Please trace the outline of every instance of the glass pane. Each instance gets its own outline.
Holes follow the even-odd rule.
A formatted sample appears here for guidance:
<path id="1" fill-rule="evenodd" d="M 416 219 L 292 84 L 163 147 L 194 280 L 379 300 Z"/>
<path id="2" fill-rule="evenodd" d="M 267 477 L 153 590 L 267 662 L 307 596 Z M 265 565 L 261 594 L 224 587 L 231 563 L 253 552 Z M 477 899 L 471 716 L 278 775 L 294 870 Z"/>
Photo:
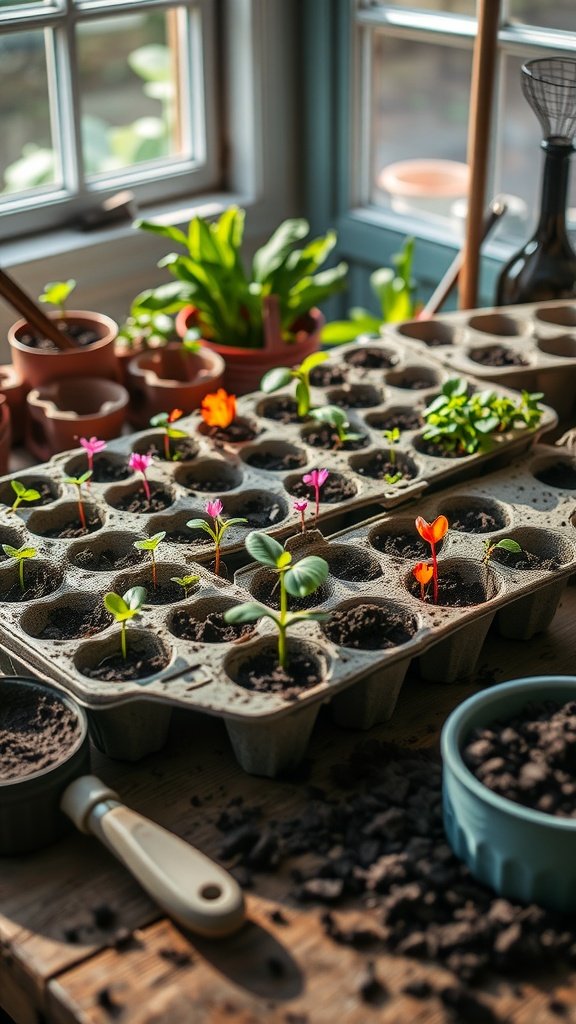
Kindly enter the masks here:
<path id="1" fill-rule="evenodd" d="M 387 37 L 385 32 L 375 32 L 374 37 L 373 62 L 373 94 L 371 134 L 371 160 L 372 202 L 406 212 L 444 217 L 452 216 L 454 204 L 465 191 L 465 168 L 442 165 L 440 182 L 437 168 L 430 188 L 425 183 L 420 190 L 409 167 L 408 189 L 404 187 L 405 169 L 398 169 L 402 180 L 396 185 L 396 168 L 390 169 L 390 165 L 410 160 L 447 160 L 462 164 L 466 162 L 468 109 L 472 54 L 470 50 Z M 450 183 L 445 172 L 455 177 L 455 184 Z"/>
<path id="2" fill-rule="evenodd" d="M 476 0 L 416 0 L 384 0 L 383 6 L 405 8 L 413 10 L 423 9 L 430 10 L 437 12 L 471 16 L 475 16 L 476 12 Z"/>
<path id="3" fill-rule="evenodd" d="M 0 180 L 2 193 L 22 192 L 35 187 L 55 183 L 60 176 L 51 132 L 45 38 L 43 30 L 34 30 L 0 35 L 0 122 L 2 126 L 2 145 L 0 149 Z"/>
<path id="4" fill-rule="evenodd" d="M 576 32 L 576 12 L 574 0 L 510 0 L 510 20 L 517 23 Z"/>
<path id="5" fill-rule="evenodd" d="M 104 173 L 182 153 L 180 105 L 177 82 L 178 52 L 177 39 L 182 32 L 177 10 L 123 15 L 81 23 L 78 27 L 78 54 L 84 160 L 87 176 Z"/>

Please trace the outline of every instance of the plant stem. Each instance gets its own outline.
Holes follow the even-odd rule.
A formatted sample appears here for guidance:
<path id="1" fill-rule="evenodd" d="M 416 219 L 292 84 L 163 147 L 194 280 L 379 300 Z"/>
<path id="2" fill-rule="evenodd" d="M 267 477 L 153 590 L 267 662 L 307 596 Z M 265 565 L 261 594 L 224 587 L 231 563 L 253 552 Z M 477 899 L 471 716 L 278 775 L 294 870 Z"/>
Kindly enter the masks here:
<path id="1" fill-rule="evenodd" d="M 126 622 L 121 623 L 121 649 L 123 658 L 126 659 L 127 657 L 126 626 Z"/>
<path id="2" fill-rule="evenodd" d="M 24 584 L 24 560 L 20 558 L 19 567 L 19 579 L 21 591 L 24 592 L 25 587 Z"/>
<path id="3" fill-rule="evenodd" d="M 170 447 L 170 440 L 167 432 L 164 437 L 164 447 L 165 458 L 168 462 L 171 460 Z"/>
<path id="4" fill-rule="evenodd" d="M 315 486 L 315 521 L 316 523 L 319 513 L 320 489 L 318 483 Z"/>
<path id="5" fill-rule="evenodd" d="M 431 543 L 431 547 L 433 566 L 433 599 L 435 604 L 439 603 L 438 602 L 438 572 L 436 552 L 436 547 L 434 543 Z"/>
<path id="6" fill-rule="evenodd" d="M 301 532 L 304 533 L 305 531 L 305 511 L 300 512 L 301 518 Z"/>
<path id="7" fill-rule="evenodd" d="M 152 565 L 152 579 L 154 590 L 157 586 L 157 568 L 156 564 L 154 551 L 151 551 Z"/>
<path id="8" fill-rule="evenodd" d="M 143 475 L 143 484 L 146 498 L 149 504 L 151 500 L 151 495 L 150 486 L 144 473 Z"/>
<path id="9" fill-rule="evenodd" d="M 91 453 L 87 453 L 88 470 L 92 476 L 93 470 L 93 456 Z M 88 489 L 90 489 L 91 481 L 91 475 L 88 479 L 87 484 Z"/>
<path id="10" fill-rule="evenodd" d="M 22 496 L 17 496 L 10 510 L 12 512 L 16 511 L 16 510 L 19 506 L 22 500 Z"/>
<path id="11" fill-rule="evenodd" d="M 287 662 L 286 627 L 286 619 L 288 611 L 288 597 L 284 580 L 286 569 L 279 571 L 280 599 L 278 645 L 278 659 L 280 667 L 286 668 Z"/>
<path id="12" fill-rule="evenodd" d="M 215 555 L 214 572 L 216 576 L 219 576 L 220 564 L 220 543 L 219 538 L 215 543 Z"/>
<path id="13" fill-rule="evenodd" d="M 82 527 L 84 532 L 87 532 L 87 524 L 85 512 L 82 499 L 81 492 L 80 488 L 78 488 L 78 504 L 79 516 Z"/>

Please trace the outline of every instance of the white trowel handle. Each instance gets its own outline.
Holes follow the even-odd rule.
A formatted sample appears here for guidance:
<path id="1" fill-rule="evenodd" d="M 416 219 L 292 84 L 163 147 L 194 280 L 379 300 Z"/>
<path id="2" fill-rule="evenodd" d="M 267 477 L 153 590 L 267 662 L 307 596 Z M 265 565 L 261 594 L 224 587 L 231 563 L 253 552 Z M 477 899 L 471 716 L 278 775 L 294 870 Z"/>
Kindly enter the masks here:
<path id="1" fill-rule="evenodd" d="M 244 921 L 244 902 L 241 890 L 231 875 L 182 839 L 120 803 L 117 794 L 95 777 L 87 775 L 75 780 L 66 788 L 60 806 L 81 832 L 95 835 L 122 862 L 154 900 L 172 917 L 186 928 L 209 937 L 225 936 L 237 930 Z"/>

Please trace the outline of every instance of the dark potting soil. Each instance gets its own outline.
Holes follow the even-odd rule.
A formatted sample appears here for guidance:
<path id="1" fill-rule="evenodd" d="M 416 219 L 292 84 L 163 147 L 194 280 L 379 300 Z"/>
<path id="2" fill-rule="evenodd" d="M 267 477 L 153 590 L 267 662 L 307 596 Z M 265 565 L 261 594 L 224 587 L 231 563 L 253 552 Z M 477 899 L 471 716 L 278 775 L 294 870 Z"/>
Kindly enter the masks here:
<path id="1" fill-rule="evenodd" d="M 212 440 L 221 444 L 232 443 L 241 443 L 253 440 L 257 435 L 257 429 L 247 421 L 240 419 L 233 421 L 227 428 L 213 427 L 209 427 L 203 432 Z"/>
<path id="2" fill-rule="evenodd" d="M 372 348 L 360 347 L 356 350 L 348 353 L 344 356 L 346 363 L 356 368 L 373 369 L 386 368 L 390 368 L 396 364 L 397 359 L 388 352 Z"/>
<path id="3" fill-rule="evenodd" d="M 88 347 L 98 341 L 103 336 L 96 331 L 81 324 L 70 323 L 64 320 L 56 320 L 55 323 L 59 330 L 68 335 L 75 340 L 76 345 L 81 348 Z M 18 335 L 18 340 L 24 345 L 31 348 L 56 352 L 58 351 L 57 346 L 50 340 L 31 332 L 23 332 Z"/>
<path id="4" fill-rule="evenodd" d="M 388 555 L 416 561 L 425 560 L 430 556 L 430 547 L 417 535 L 405 533 L 386 534 L 382 533 L 372 536 L 370 542 L 376 549 Z M 437 545 L 437 551 L 440 551 L 441 545 Z"/>
<path id="5" fill-rule="evenodd" d="M 417 450 L 424 454 L 434 458 L 451 459 L 456 459 L 468 457 L 470 453 L 459 450 L 446 450 L 440 443 L 420 437 L 417 444 Z"/>
<path id="6" fill-rule="evenodd" d="M 286 700 L 294 699 L 305 690 L 320 683 L 323 677 L 319 664 L 316 660 L 299 651 L 290 655 L 286 669 L 281 668 L 278 664 L 277 651 L 261 652 L 247 660 L 239 667 L 235 679 L 238 685 L 251 691 L 280 694 Z"/>
<path id="7" fill-rule="evenodd" d="M 171 631 L 180 638 L 196 642 L 213 643 L 219 643 L 232 642 L 250 635 L 254 630 L 254 625 L 250 623 L 228 624 L 224 619 L 224 613 L 217 611 L 211 612 L 202 620 L 195 618 L 192 612 L 182 609 L 174 614 L 171 624 Z"/>
<path id="8" fill-rule="evenodd" d="M 328 387 L 343 384 L 346 378 L 346 370 L 333 364 L 321 365 L 314 368 L 310 374 L 310 382 L 312 386 L 319 387 Z"/>
<path id="9" fill-rule="evenodd" d="M 143 554 L 136 549 L 129 550 L 123 553 L 109 548 L 97 551 L 87 547 L 74 554 L 73 562 L 78 567 L 90 571 L 103 572 L 128 568 L 143 560 Z"/>
<path id="10" fill-rule="evenodd" d="M 362 476 L 368 477 L 373 479 L 384 480 L 386 476 L 394 477 L 397 473 L 401 473 L 401 479 L 412 479 L 416 474 L 416 470 L 411 468 L 403 459 L 398 457 L 392 462 L 387 451 L 378 450 L 372 454 L 365 464 L 357 467 L 356 471 Z"/>
<path id="11" fill-rule="evenodd" d="M 327 623 L 323 624 L 323 630 L 330 640 L 340 646 L 366 650 L 378 650 L 392 648 L 407 642 L 414 633 L 417 627 L 412 617 L 406 613 L 366 602 L 355 607 L 333 611 Z"/>
<path id="12" fill-rule="evenodd" d="M 366 446 L 369 440 L 366 435 L 362 435 L 355 439 L 347 440 L 340 442 L 337 432 L 327 424 L 320 425 L 310 429 L 303 438 L 306 444 L 326 450 L 356 451 Z M 357 432 L 351 428 L 349 432 Z"/>
<path id="13" fill-rule="evenodd" d="M 300 451 L 282 452 L 277 452 L 270 450 L 256 450 L 247 455 L 245 459 L 247 464 L 261 470 L 272 471 L 286 471 L 295 470 L 305 465 L 307 461 L 307 457 L 305 453 Z"/>
<path id="14" fill-rule="evenodd" d="M 270 399 L 263 403 L 261 414 L 264 418 L 269 419 L 285 424 L 304 422 L 304 418 L 299 416 L 297 403 L 293 398 L 286 396 L 280 396 L 275 398 Z"/>
<path id="15" fill-rule="evenodd" d="M 194 530 L 185 528 L 166 532 L 166 541 L 172 543 L 202 545 L 207 545 L 213 543 L 208 535 L 204 532 L 200 530 Z M 194 515 L 191 513 L 191 519 Z"/>
<path id="16" fill-rule="evenodd" d="M 168 658 L 162 653 L 153 654 L 148 651 L 144 652 L 135 647 L 130 647 L 130 639 L 128 638 L 127 658 L 123 658 L 121 652 L 107 657 L 93 667 L 81 668 L 82 673 L 91 678 L 107 682 L 120 682 L 138 679 L 161 672 L 167 664 Z"/>
<path id="17" fill-rule="evenodd" d="M 525 366 L 529 365 L 528 360 L 504 346 L 500 346 L 494 345 L 487 348 L 480 347 L 470 350 L 469 356 L 473 361 L 485 366 L 497 367 L 516 366 Z"/>
<path id="18" fill-rule="evenodd" d="M 0 779 L 6 781 L 15 779 L 52 767 L 64 759 L 79 737 L 80 727 L 74 712 L 61 701 L 51 696 L 27 687 L 19 695 L 11 694 L 2 700 L 0 708 Z"/>
<path id="19" fill-rule="evenodd" d="M 422 390 L 430 388 L 432 385 L 431 379 L 405 376 L 394 380 L 394 386 L 401 389 L 408 390 Z"/>
<path id="20" fill-rule="evenodd" d="M 173 497 L 171 493 L 159 484 L 150 483 L 151 500 L 148 501 L 143 488 L 120 496 L 113 502 L 109 502 L 116 508 L 126 512 L 147 514 L 162 511 L 170 506 L 173 502 Z"/>
<path id="21" fill-rule="evenodd" d="M 218 476 L 217 473 L 213 476 L 195 474 L 192 470 L 182 481 L 183 486 L 192 491 L 198 491 L 206 493 L 213 493 L 220 494 L 228 491 L 239 485 L 238 481 L 230 476 L 224 475 Z"/>
<path id="22" fill-rule="evenodd" d="M 570 490 L 576 490 L 576 464 L 562 460 L 560 460 L 546 467 L 535 474 L 535 478 L 541 482 L 550 486 Z"/>
<path id="23" fill-rule="evenodd" d="M 370 417 L 370 426 L 376 430 L 391 430 L 396 428 L 402 431 L 413 431 L 422 427 L 424 421 L 418 412 L 409 410 L 397 410 L 399 411 L 379 414 L 372 414 Z"/>
<path id="24" fill-rule="evenodd" d="M 102 520 L 98 514 L 91 516 L 87 516 L 87 524 L 85 529 L 79 518 L 72 520 L 61 526 L 42 531 L 40 535 L 44 537 L 62 539 L 74 539 L 81 538 L 100 529 L 103 524 Z"/>
<path id="25" fill-rule="evenodd" d="M 192 438 L 170 439 L 170 459 L 167 460 L 163 442 L 151 441 L 146 449 L 146 453 L 159 460 L 173 462 L 189 461 L 194 459 L 198 453 L 198 446 Z"/>
<path id="26" fill-rule="evenodd" d="M 101 604 L 97 604 L 93 609 L 76 609 L 70 606 L 56 608 L 50 611 L 44 628 L 38 636 L 40 639 L 49 640 L 69 639 L 90 637 L 98 633 L 112 623 L 113 618 Z"/>
<path id="27" fill-rule="evenodd" d="M 331 472 L 320 490 L 320 501 L 329 504 L 347 500 L 353 497 L 357 491 L 356 486 L 351 480 L 347 480 L 342 474 Z M 315 495 L 314 488 L 304 483 L 301 479 L 289 487 L 291 492 L 296 498 L 307 498 L 310 502 L 315 502 Z"/>
<path id="28" fill-rule="evenodd" d="M 253 594 L 255 599 L 273 609 L 279 609 L 280 593 L 277 575 L 271 571 L 269 575 L 265 575 L 254 585 Z M 293 611 L 299 611 L 316 607 L 327 599 L 330 591 L 327 584 L 321 584 L 313 593 L 303 597 L 297 597 L 287 594 L 288 610 Z"/>
<path id="29" fill-rule="evenodd" d="M 18 602 L 41 598 L 53 592 L 61 585 L 61 575 L 57 570 L 42 566 L 41 567 L 25 565 L 24 574 L 25 590 L 21 590 L 19 581 L 17 578 L 10 588 L 0 593 L 0 600 L 6 602 Z"/>
<path id="30" fill-rule="evenodd" d="M 172 581 L 158 582 L 155 588 L 153 585 L 151 573 L 145 580 L 141 580 L 139 584 L 145 587 L 147 595 L 146 600 L 146 605 L 163 605 L 180 601 L 184 598 L 184 590 L 180 585 Z"/>
<path id="31" fill-rule="evenodd" d="M 495 530 L 502 529 L 506 524 L 504 516 L 500 514 L 491 512 L 478 508 L 472 508 L 468 509 L 458 509 L 457 513 L 448 517 L 449 521 L 450 529 L 460 532 L 479 534 L 489 533 Z"/>
<path id="32" fill-rule="evenodd" d="M 328 562 L 331 574 L 337 578 L 351 582 L 361 582 L 379 578 L 382 574 L 381 567 L 377 561 L 355 552 L 354 547 L 350 546 L 346 552 L 329 549 L 321 554 Z"/>
<path id="33" fill-rule="evenodd" d="M 521 570 L 557 570 L 561 565 L 561 561 L 557 558 L 552 556 L 547 558 L 536 555 L 535 553 L 524 550 L 518 552 L 514 552 L 496 548 L 491 555 L 491 560 L 510 568 Z"/>
<path id="34" fill-rule="evenodd" d="M 275 525 L 283 520 L 286 514 L 285 510 L 281 503 L 269 495 L 255 495 L 244 500 L 241 507 L 241 515 L 248 520 L 248 527 L 252 529 L 265 527 Z"/>
<path id="35" fill-rule="evenodd" d="M 487 599 L 485 588 L 479 580 L 464 579 L 455 571 L 440 571 L 438 583 L 438 606 L 465 607 L 484 603 Z M 416 597 L 420 598 L 420 585 L 415 579 L 411 579 L 408 586 L 411 594 Z M 429 604 L 433 604 L 433 585 L 431 580 L 426 589 L 424 601 Z"/>
<path id="36" fill-rule="evenodd" d="M 536 972 L 557 968 L 560 961 L 576 962 L 576 927 L 573 920 L 532 905 L 519 905 L 498 897 L 475 880 L 447 845 L 443 829 L 441 765 L 429 755 L 403 751 L 374 740 L 357 745 L 348 760 L 333 766 L 328 792 L 315 786 L 297 816 L 264 824 L 255 820 L 253 806 L 236 806 L 223 814 L 217 824 L 224 834 L 219 854 L 225 860 L 234 859 L 235 870 L 275 872 L 288 861 L 294 883 L 291 895 L 299 903 L 329 905 L 320 911 L 324 931 L 335 943 L 361 949 L 372 948 L 415 960 L 438 962 L 456 975 L 456 981 L 431 983 L 428 976 L 419 980 L 416 967 L 409 983 L 411 995 L 421 1000 L 437 994 L 459 1024 L 498 1019 L 472 986 L 482 984 L 487 972 L 531 980 Z M 366 909 L 350 914 L 350 900 Z M 341 904 L 347 913 L 338 913 Z"/>
<path id="37" fill-rule="evenodd" d="M 377 390 L 369 386 L 355 385 L 343 387 L 334 397 L 334 403 L 340 407 L 346 409 L 361 409 L 368 408 L 379 405 L 382 400 L 381 396 Z"/>
<path id="38" fill-rule="evenodd" d="M 122 481 L 132 474 L 128 465 L 111 459 L 104 455 L 98 455 L 94 458 L 93 469 L 93 473 L 90 482 L 99 483 L 109 483 Z"/>
<path id="39" fill-rule="evenodd" d="M 34 489 L 39 493 L 40 497 L 34 500 L 24 502 L 19 506 L 19 510 L 38 507 L 44 505 L 54 502 L 59 495 L 55 488 L 53 489 L 49 482 L 41 479 L 27 478 L 23 481 L 27 489 Z M 10 487 L 10 505 L 16 496 Z"/>
<path id="40" fill-rule="evenodd" d="M 462 752 L 463 759 L 475 776 L 487 787 L 501 796 L 528 807 L 560 817 L 576 818 L 576 700 L 561 705 L 556 701 L 529 702 L 521 712 L 505 722 L 498 720 L 476 729 L 467 740 Z"/>

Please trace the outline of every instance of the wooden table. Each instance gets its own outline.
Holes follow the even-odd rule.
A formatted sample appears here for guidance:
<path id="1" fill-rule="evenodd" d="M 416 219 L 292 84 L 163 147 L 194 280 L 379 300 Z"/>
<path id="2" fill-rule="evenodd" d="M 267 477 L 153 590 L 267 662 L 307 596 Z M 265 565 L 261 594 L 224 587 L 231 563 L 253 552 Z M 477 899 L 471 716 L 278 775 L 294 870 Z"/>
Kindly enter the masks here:
<path id="1" fill-rule="evenodd" d="M 291 880 L 287 872 L 255 875 L 255 886 L 247 895 L 249 923 L 235 936 L 217 943 L 187 937 L 163 917 L 128 874 L 96 841 L 75 833 L 48 850 L 28 858 L 3 860 L 0 865 L 0 1005 L 20 1024 L 86 1024 L 265 1024 L 389 1024 L 454 1022 L 436 997 L 424 1001 L 402 994 L 401 989 L 414 976 L 449 982 L 453 977 L 442 968 L 376 952 L 377 969 L 389 989 L 389 997 L 380 1008 L 364 1004 L 357 993 L 370 956 L 327 939 L 319 919 L 323 908 L 296 906 L 290 899 Z M 296 816 L 307 800 L 308 785 L 326 785 L 332 763 L 341 761 L 362 735 L 334 727 L 327 714 L 319 719 L 310 752 L 313 767 L 306 783 L 280 782 L 246 776 L 235 763 L 221 721 L 184 715 L 175 721 L 167 749 L 134 765 L 113 762 L 94 752 L 93 767 L 103 780 L 119 790 L 126 802 L 215 856 L 223 838 L 215 820 L 235 796 L 262 807 L 264 817 Z M 568 586 L 549 632 L 529 642 L 506 641 L 490 633 L 480 659 L 479 679 L 492 672 L 496 681 L 540 673 L 575 674 L 576 588 Z M 406 682 L 393 720 L 367 734 L 412 748 L 434 745 L 448 710 L 478 687 L 474 678 L 454 685 L 425 684 L 412 675 Z M 559 975 L 546 981 L 514 983 L 496 979 L 485 988 L 485 998 L 507 1021 L 523 1024 L 576 1020 L 576 977 Z M 552 990 L 572 1006 L 560 1017 L 549 1007 Z M 114 921 L 100 921 L 96 910 L 104 903 L 113 911 Z M 279 908 L 287 923 L 277 923 L 271 915 Z M 280 968 L 270 972 L 271 957 Z M 353 916 L 354 906 L 342 912 Z"/>

